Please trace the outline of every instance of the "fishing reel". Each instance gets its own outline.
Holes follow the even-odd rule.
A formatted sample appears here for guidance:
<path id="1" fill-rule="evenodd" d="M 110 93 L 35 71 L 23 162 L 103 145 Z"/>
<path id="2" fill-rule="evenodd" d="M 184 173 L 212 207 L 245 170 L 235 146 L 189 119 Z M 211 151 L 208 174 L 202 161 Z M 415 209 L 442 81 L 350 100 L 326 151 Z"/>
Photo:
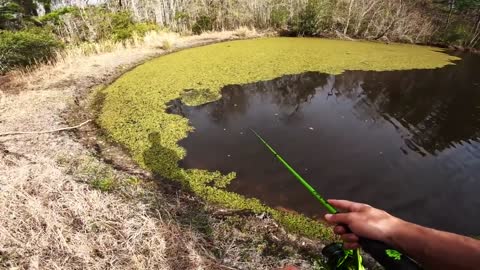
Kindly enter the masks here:
<path id="1" fill-rule="evenodd" d="M 335 242 L 326 246 L 322 249 L 322 253 L 325 257 L 327 261 L 327 265 L 329 270 L 355 270 L 364 269 L 362 263 L 362 258 L 358 252 L 358 251 L 349 250 L 345 250 L 342 243 Z"/>
<path id="2" fill-rule="evenodd" d="M 363 241 L 365 245 L 362 247 L 381 265 L 387 270 L 421 270 L 423 269 L 410 258 L 393 249 L 386 249 L 384 243 L 372 240 Z M 365 269 L 362 263 L 363 259 L 358 249 L 354 250 L 345 250 L 342 243 L 335 242 L 325 246 L 322 250 L 322 254 L 325 256 L 327 264 L 329 270 L 363 270 Z"/>

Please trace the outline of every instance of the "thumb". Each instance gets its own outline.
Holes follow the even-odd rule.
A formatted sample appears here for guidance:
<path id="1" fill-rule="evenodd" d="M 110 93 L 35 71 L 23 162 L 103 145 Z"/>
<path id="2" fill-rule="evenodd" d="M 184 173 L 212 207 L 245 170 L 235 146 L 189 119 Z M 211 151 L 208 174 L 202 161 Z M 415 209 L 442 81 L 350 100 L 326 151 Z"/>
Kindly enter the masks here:
<path id="1" fill-rule="evenodd" d="M 326 214 L 325 217 L 326 221 L 332 224 L 343 224 L 347 225 L 352 221 L 352 217 L 350 213 L 340 213 L 336 214 Z"/>

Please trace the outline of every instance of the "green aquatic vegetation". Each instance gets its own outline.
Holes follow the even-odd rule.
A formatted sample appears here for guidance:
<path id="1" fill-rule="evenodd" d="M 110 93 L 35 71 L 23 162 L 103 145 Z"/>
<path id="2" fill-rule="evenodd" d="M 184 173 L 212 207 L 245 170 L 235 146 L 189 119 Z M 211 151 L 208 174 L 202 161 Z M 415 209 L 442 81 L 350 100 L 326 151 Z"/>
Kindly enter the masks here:
<path id="1" fill-rule="evenodd" d="M 183 102 L 187 104 L 204 104 L 206 103 L 215 101 L 221 98 L 221 94 L 217 91 L 213 91 L 209 89 L 192 89 L 190 90 L 186 90 L 182 93 L 180 97 Z"/>
<path id="2" fill-rule="evenodd" d="M 256 212 L 268 212 L 288 229 L 313 237 L 325 237 L 331 234 L 322 224 L 301 215 L 286 213 L 266 207 L 259 200 L 242 196 L 223 189 L 236 177 L 234 173 L 224 175 L 220 173 L 194 169 L 190 170 L 179 168 L 178 163 L 185 155 L 186 151 L 178 145 L 178 141 L 186 137 L 193 130 L 185 117 L 165 112 L 170 101 L 181 98 L 187 105 L 199 105 L 219 99 L 221 88 L 227 85 L 248 83 L 269 80 L 285 75 L 302 73 L 308 71 L 338 74 L 346 70 L 369 70 L 378 71 L 439 68 L 449 64 L 457 58 L 445 54 L 434 48 L 409 45 L 373 43 L 304 38 L 263 38 L 265 39 L 235 41 L 222 43 L 181 51 L 160 57 L 144 64 L 125 74 L 103 91 L 104 101 L 98 120 L 99 124 L 108 132 L 112 139 L 124 145 L 140 165 L 164 177 L 178 181 L 206 200 L 236 209 L 250 209 Z"/>

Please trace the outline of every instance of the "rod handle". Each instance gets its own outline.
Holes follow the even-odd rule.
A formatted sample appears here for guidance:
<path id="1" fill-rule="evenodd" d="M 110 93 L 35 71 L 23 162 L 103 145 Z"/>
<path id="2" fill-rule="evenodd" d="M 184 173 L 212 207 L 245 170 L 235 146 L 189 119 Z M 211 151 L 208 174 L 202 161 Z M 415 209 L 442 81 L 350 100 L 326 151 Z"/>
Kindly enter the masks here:
<path id="1" fill-rule="evenodd" d="M 359 243 L 364 251 L 368 253 L 379 263 L 387 270 L 421 270 L 422 268 L 411 258 L 392 247 L 380 241 L 364 238 L 360 238 Z"/>
<path id="2" fill-rule="evenodd" d="M 402 253 L 393 247 L 383 242 L 362 237 L 359 237 L 359 243 L 364 251 L 371 255 L 375 260 L 387 270 L 423 270 L 423 268 L 416 262 L 408 256 Z M 348 233 L 352 233 L 351 229 L 347 225 L 343 224 L 338 224 L 346 228 Z"/>

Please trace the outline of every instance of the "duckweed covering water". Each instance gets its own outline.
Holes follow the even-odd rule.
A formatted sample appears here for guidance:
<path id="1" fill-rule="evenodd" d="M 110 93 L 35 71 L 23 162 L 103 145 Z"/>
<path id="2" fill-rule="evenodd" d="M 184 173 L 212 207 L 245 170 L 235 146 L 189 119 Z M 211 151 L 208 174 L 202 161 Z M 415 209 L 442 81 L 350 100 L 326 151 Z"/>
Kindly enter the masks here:
<path id="1" fill-rule="evenodd" d="M 179 181 L 206 200 L 235 209 L 251 209 L 257 212 L 267 212 L 291 230 L 312 237 L 331 237 L 331 232 L 319 223 L 303 216 L 275 210 L 267 207 L 255 199 L 249 199 L 223 189 L 236 177 L 234 172 L 224 176 L 220 173 L 194 169 L 187 170 L 178 167 L 178 163 L 186 154 L 184 149 L 178 146 L 177 142 L 185 137 L 193 129 L 188 124 L 188 120 L 178 115 L 166 113 L 167 103 L 180 97 L 187 105 L 198 105 L 218 99 L 221 88 L 227 85 L 248 83 L 265 80 L 270 80 L 284 75 L 315 71 L 333 74 L 338 74 L 346 70 L 370 70 L 377 71 L 438 68 L 449 64 L 456 58 L 429 47 L 393 44 L 388 45 L 368 42 L 352 42 L 332 40 L 297 38 L 267 38 L 255 40 L 235 41 L 186 50 L 160 57 L 136 68 L 123 76 L 104 90 L 105 100 L 99 119 L 100 125 L 107 130 L 113 139 L 127 147 L 137 162 L 142 166 L 164 177 Z"/>

